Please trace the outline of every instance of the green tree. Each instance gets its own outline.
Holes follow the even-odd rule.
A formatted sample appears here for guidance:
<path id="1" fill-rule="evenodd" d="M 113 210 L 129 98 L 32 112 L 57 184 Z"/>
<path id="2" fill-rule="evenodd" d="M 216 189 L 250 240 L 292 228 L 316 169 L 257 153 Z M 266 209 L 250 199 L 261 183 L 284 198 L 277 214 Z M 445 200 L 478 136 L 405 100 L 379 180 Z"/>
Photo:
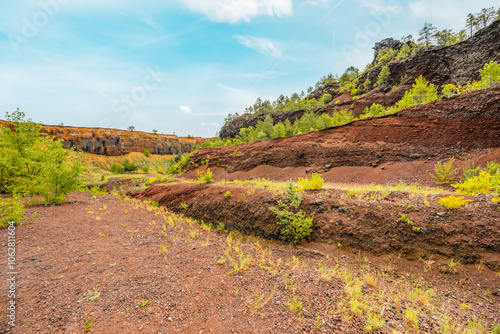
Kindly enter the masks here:
<path id="1" fill-rule="evenodd" d="M 411 52 L 411 48 L 409 44 L 407 43 L 405 43 L 401 48 L 397 56 L 398 59 L 405 59 L 410 56 Z"/>
<path id="2" fill-rule="evenodd" d="M 471 13 L 469 13 L 466 19 L 466 28 L 469 29 L 470 33 L 470 37 L 472 37 L 473 33 L 474 29 L 475 31 L 478 25 L 478 19 Z"/>
<path id="3" fill-rule="evenodd" d="M 285 130 L 285 134 L 288 138 L 288 136 L 292 136 L 294 131 L 293 128 L 293 127 L 289 119 L 286 119 L 284 122 Z"/>
<path id="4" fill-rule="evenodd" d="M 273 138 L 274 129 L 273 126 L 273 120 L 272 116 L 268 114 L 265 118 L 265 119 L 262 125 L 262 131 L 267 137 L 268 138 Z"/>
<path id="5" fill-rule="evenodd" d="M 490 61 L 490 62 L 484 65 L 483 69 L 479 71 L 480 73 L 484 89 L 485 88 L 492 88 L 496 86 L 500 83 L 500 64 L 499 64 L 495 61 Z"/>
<path id="6" fill-rule="evenodd" d="M 379 74 L 376 84 L 378 86 L 387 84 L 390 76 L 391 75 L 390 70 L 388 65 L 385 65 Z"/>
<path id="7" fill-rule="evenodd" d="M 284 122 L 278 122 L 274 127 L 274 137 L 278 138 L 282 137 L 286 137 L 286 129 L 284 124 L 282 123 Z"/>
<path id="8" fill-rule="evenodd" d="M 11 114 L 6 113 L 6 120 L 12 124 L 14 128 L 0 126 L 0 190 L 16 196 L 26 196 L 43 195 L 46 204 L 58 204 L 64 201 L 68 194 L 80 188 L 83 181 L 79 176 L 83 173 L 82 155 L 71 156 L 73 151 L 63 149 L 62 141 L 49 136 L 45 137 L 39 135 L 41 124 L 35 123 L 29 119 L 25 121 L 25 114 L 18 109 Z"/>
<path id="9" fill-rule="evenodd" d="M 135 127 L 133 126 L 129 126 L 128 125 L 127 130 L 132 132 L 135 131 Z"/>
<path id="10" fill-rule="evenodd" d="M 372 83 L 368 77 L 367 78 L 364 83 L 363 86 L 364 93 L 365 92 L 369 92 L 372 88 Z"/>
<path id="11" fill-rule="evenodd" d="M 431 84 L 421 75 L 416 80 L 412 87 L 412 89 L 406 92 L 404 96 L 395 106 L 395 110 L 398 110 L 423 104 L 433 101 L 437 99 L 437 91 L 435 85 Z"/>
<path id="12" fill-rule="evenodd" d="M 442 46 L 444 46 L 449 45 L 450 39 L 451 41 L 454 35 L 452 30 L 450 29 L 444 29 L 440 31 L 437 31 L 434 35 L 437 45 Z"/>
<path id="13" fill-rule="evenodd" d="M 496 19 L 497 14 L 494 7 L 490 7 L 488 8 L 483 8 L 480 13 L 477 14 L 477 18 L 479 22 L 483 25 L 483 29 L 484 28 L 490 23 Z"/>
<path id="14" fill-rule="evenodd" d="M 438 30 L 431 23 L 425 22 L 423 28 L 419 30 L 419 37 L 418 41 L 421 42 L 425 43 L 426 48 L 427 48 L 432 44 L 432 40 L 436 30 Z"/>

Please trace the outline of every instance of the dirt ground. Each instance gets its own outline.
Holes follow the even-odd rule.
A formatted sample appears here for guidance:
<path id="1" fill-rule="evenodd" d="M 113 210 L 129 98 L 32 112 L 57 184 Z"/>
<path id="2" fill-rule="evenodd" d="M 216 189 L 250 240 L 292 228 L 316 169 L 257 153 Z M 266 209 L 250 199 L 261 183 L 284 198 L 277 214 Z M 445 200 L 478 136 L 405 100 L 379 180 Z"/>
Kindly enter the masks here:
<path id="1" fill-rule="evenodd" d="M 220 231 L 136 200 L 124 200 L 112 195 L 91 195 L 87 192 L 72 194 L 68 202 L 59 206 L 29 208 L 29 212 L 37 211 L 40 215 L 35 221 L 17 227 L 17 313 L 15 333 L 84 333 L 85 324 L 91 319 L 90 332 L 107 333 L 363 333 L 371 315 L 377 313 L 384 322 L 383 327 L 372 332 L 439 332 L 443 326 L 451 326 L 451 333 L 460 333 L 458 326 L 474 315 L 490 324 L 497 317 L 500 304 L 499 274 L 480 264 L 472 265 L 458 264 L 454 272 L 443 272 L 444 263 L 437 260 L 407 260 L 396 252 L 379 256 L 352 248 L 319 242 L 303 243 L 297 246 Z M 6 294 L 2 293 L 0 300 L 1 306 L 0 333 L 13 333 L 5 316 Z M 7 230 L 3 228 L 0 232 L 1 255 L 0 266 L 6 269 Z M 408 308 L 418 310 L 417 323 L 410 321 L 405 313 Z M 239 271 L 229 274 L 234 260 Z M 7 290 L 6 280 L 2 280 L 2 292 Z M 301 307 L 291 311 L 292 306 L 301 302 Z M 360 313 L 353 301 L 361 302 Z M 372 274 L 375 282 L 366 278 Z"/>

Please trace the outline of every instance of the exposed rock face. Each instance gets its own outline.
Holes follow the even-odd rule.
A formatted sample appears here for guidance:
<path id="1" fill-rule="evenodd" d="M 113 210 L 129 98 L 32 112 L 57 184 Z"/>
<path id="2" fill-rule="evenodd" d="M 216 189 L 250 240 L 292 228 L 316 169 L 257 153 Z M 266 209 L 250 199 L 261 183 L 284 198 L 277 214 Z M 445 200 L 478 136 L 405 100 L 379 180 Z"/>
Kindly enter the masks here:
<path id="1" fill-rule="evenodd" d="M 251 142 L 237 147 L 238 155 L 233 154 L 235 147 L 226 147 L 202 149 L 191 157 L 193 164 L 199 164 L 208 155 L 216 158 L 207 167 L 217 166 L 231 173 L 241 171 L 249 171 L 259 166 L 264 165 L 281 168 L 292 167 L 307 167 L 321 169 L 328 165 L 331 168 L 347 166 L 378 166 L 384 163 L 395 162 L 439 160 L 454 156 L 458 158 L 474 150 L 500 147 L 500 88 L 478 91 L 432 102 L 427 104 L 405 109 L 397 113 L 380 117 L 363 119 L 341 126 L 290 137 Z M 187 175 L 196 171 L 195 166 L 190 164 Z"/>
<path id="2" fill-rule="evenodd" d="M 52 136 L 58 139 L 63 139 L 63 146 L 66 148 L 74 147 L 77 151 L 83 151 L 89 153 L 105 155 L 121 155 L 133 152 L 143 152 L 146 148 L 153 154 L 163 155 L 174 154 L 181 152 L 189 152 L 193 145 L 202 143 L 205 139 L 199 138 L 184 138 L 171 135 L 165 135 L 141 132 L 135 132 L 114 129 L 94 128 L 83 128 L 63 126 L 57 126 L 43 125 L 40 135 L 45 136 Z M 0 125 L 11 126 L 9 123 L 0 120 Z"/>
<path id="3" fill-rule="evenodd" d="M 319 98 L 324 92 L 332 95 L 333 99 L 323 112 L 330 114 L 335 111 L 344 109 L 351 110 L 356 117 L 360 115 L 365 108 L 377 103 L 387 107 L 392 106 L 402 98 L 407 90 L 411 89 L 415 79 L 422 75 L 441 90 L 441 86 L 446 83 L 461 85 L 467 82 L 480 79 L 479 70 L 483 68 L 484 64 L 490 61 L 500 61 L 500 20 L 477 32 L 474 36 L 463 42 L 451 46 L 419 51 L 413 58 L 403 61 L 394 60 L 388 63 L 391 74 L 388 85 L 378 87 L 354 100 L 348 93 L 341 95 L 338 91 L 338 85 L 334 84 L 327 85 L 320 90 L 312 93 L 309 97 Z M 233 137 L 238 134 L 240 127 L 255 126 L 257 122 L 264 118 L 254 115 L 248 115 L 248 119 L 240 120 L 243 116 L 224 126 L 219 133 L 221 138 Z M 376 81 L 381 70 L 381 66 L 369 71 L 360 78 L 359 85 L 363 85 L 368 77 L 372 83 Z M 376 44 L 375 49 L 376 53 L 385 47 L 397 48 L 399 41 L 391 39 L 386 39 Z M 284 120 L 285 115 L 273 117 L 275 121 Z M 300 117 L 303 112 L 293 112 L 294 117 Z M 397 85 L 396 89 L 392 89 L 393 85 Z"/>
<path id="4" fill-rule="evenodd" d="M 375 60 L 379 52 L 380 51 L 387 48 L 391 48 L 397 50 L 398 50 L 405 44 L 400 41 L 393 38 L 386 38 L 379 42 L 375 43 L 374 50 L 374 60 Z"/>

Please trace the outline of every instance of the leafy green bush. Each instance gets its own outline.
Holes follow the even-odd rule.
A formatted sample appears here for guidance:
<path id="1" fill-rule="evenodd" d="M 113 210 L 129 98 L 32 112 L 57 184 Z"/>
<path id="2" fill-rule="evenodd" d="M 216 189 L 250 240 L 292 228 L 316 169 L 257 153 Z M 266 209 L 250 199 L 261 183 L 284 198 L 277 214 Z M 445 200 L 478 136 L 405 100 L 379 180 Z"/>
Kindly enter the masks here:
<path id="1" fill-rule="evenodd" d="M 437 202 L 449 209 L 454 209 L 459 208 L 472 200 L 465 199 L 462 195 L 462 197 L 458 197 L 451 195 L 453 196 L 444 197 L 440 197 L 440 200 Z"/>
<path id="2" fill-rule="evenodd" d="M 361 114 L 359 118 L 361 119 L 369 117 L 373 117 L 385 115 L 393 111 L 389 110 L 382 106 L 382 105 L 373 103 L 370 107 L 366 107 L 363 112 L 363 114 Z"/>
<path id="3" fill-rule="evenodd" d="M 139 167 L 138 166 L 137 164 L 133 163 L 128 161 L 128 159 L 125 159 L 123 162 L 123 166 L 125 171 L 128 172 L 137 171 Z"/>
<path id="4" fill-rule="evenodd" d="M 467 179 L 460 183 L 451 185 L 456 188 L 458 193 L 462 194 L 471 195 L 476 195 L 480 193 L 486 194 L 494 192 L 500 195 L 500 173 L 493 175 L 484 170 L 481 170 L 478 175 Z"/>
<path id="5" fill-rule="evenodd" d="M 146 149 L 144 151 L 144 155 L 147 157 L 151 156 L 150 155 L 150 151 Z"/>
<path id="6" fill-rule="evenodd" d="M 160 167 L 157 169 L 157 173 L 159 174 L 163 174 L 164 172 L 162 167 Z"/>
<path id="7" fill-rule="evenodd" d="M 199 172 L 198 175 L 199 175 L 198 179 L 198 183 L 209 183 L 213 182 L 213 176 L 211 170 L 210 172 L 210 168 L 209 168 L 204 172 Z"/>
<path id="8" fill-rule="evenodd" d="M 453 84 L 446 84 L 442 86 L 442 91 L 443 95 L 449 98 L 453 96 L 458 94 L 458 87 Z"/>
<path id="9" fill-rule="evenodd" d="M 286 184 L 285 193 L 283 196 L 283 200 L 278 200 L 279 208 L 275 207 L 269 207 L 269 210 L 276 214 L 278 220 L 278 224 L 282 226 L 281 230 L 282 238 L 286 241 L 292 241 L 296 243 L 306 239 L 312 232 L 314 216 L 306 217 L 303 211 L 297 211 L 302 201 L 302 197 L 296 190 L 295 184 L 291 180 Z"/>
<path id="10" fill-rule="evenodd" d="M 332 101 L 333 98 L 331 94 L 325 94 L 322 96 L 322 100 L 324 104 L 326 104 Z"/>
<path id="11" fill-rule="evenodd" d="M 483 69 L 479 71 L 481 76 L 481 81 L 483 85 L 483 88 L 492 88 L 499 85 L 500 83 L 500 64 L 499 64 L 495 61 L 490 61 L 490 62 L 484 65 Z"/>
<path id="12" fill-rule="evenodd" d="M 124 171 L 124 166 L 118 163 L 113 163 L 111 166 L 110 171 L 115 174 L 122 174 Z"/>
<path id="13" fill-rule="evenodd" d="M 11 114 L 6 113 L 6 120 L 13 124 L 14 130 L 0 125 L 0 191 L 9 193 L 15 196 L 26 196 L 43 195 L 46 205 L 62 203 L 69 193 L 81 188 L 84 180 L 79 177 L 83 171 L 82 154 L 70 157 L 72 152 L 63 148 L 62 141 L 49 136 L 45 137 L 39 135 L 41 124 L 35 123 L 30 120 L 25 120 L 25 114 L 17 110 Z"/>
<path id="14" fill-rule="evenodd" d="M 171 160 L 170 164 L 167 168 L 167 169 L 166 173 L 170 175 L 175 173 L 180 174 L 181 174 L 185 171 L 184 167 L 189 163 L 192 153 L 188 153 L 183 155 L 180 152 L 175 158 Z"/>
<path id="15" fill-rule="evenodd" d="M 455 178 L 457 172 L 457 168 L 453 169 L 452 165 L 454 161 L 454 157 L 450 157 L 452 158 L 449 158 L 448 162 L 444 163 L 444 164 L 440 161 L 437 162 L 434 168 L 435 174 L 429 173 L 429 176 L 433 179 L 436 184 L 448 184 L 452 182 Z"/>
<path id="16" fill-rule="evenodd" d="M 145 173 L 149 173 L 150 171 L 150 166 L 148 165 L 144 165 L 142 169 L 143 172 Z"/>
<path id="17" fill-rule="evenodd" d="M 480 193 L 495 193 L 500 194 L 500 164 L 495 160 L 487 163 L 487 167 L 483 168 L 478 167 L 473 169 L 473 164 L 469 163 L 471 166 L 464 171 L 464 178 L 462 182 L 451 185 L 456 188 L 458 193 L 470 195 L 476 195 Z"/>
<path id="18" fill-rule="evenodd" d="M 431 102 L 438 98 L 436 88 L 434 84 L 430 84 L 421 74 L 416 80 L 411 90 L 405 92 L 404 97 L 396 104 L 394 108 L 398 110 L 423 104 Z"/>
<path id="19" fill-rule="evenodd" d="M 9 222 L 13 222 L 17 225 L 20 221 L 24 212 L 24 206 L 21 200 L 15 197 L 10 198 L 0 198 L 0 227 L 7 227 Z"/>
<path id="20" fill-rule="evenodd" d="M 299 188 L 303 189 L 314 190 L 318 190 L 322 189 L 324 181 L 322 178 L 321 174 L 317 173 L 313 173 L 310 180 L 307 178 L 299 178 L 298 181 Z"/>

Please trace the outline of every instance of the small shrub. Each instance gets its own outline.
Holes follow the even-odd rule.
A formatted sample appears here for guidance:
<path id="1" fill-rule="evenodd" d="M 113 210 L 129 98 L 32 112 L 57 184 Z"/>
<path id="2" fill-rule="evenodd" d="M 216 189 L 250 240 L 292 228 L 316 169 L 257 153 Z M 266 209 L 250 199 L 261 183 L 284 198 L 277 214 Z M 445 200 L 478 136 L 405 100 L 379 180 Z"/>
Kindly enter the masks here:
<path id="1" fill-rule="evenodd" d="M 113 163 L 110 170 L 115 174 L 122 174 L 124 171 L 124 166 L 118 163 Z"/>
<path id="2" fill-rule="evenodd" d="M 278 220 L 278 224 L 282 226 L 281 232 L 282 236 L 285 241 L 292 241 L 296 243 L 306 239 L 312 232 L 312 229 L 314 216 L 306 217 L 303 211 L 297 211 L 302 201 L 302 197 L 296 190 L 295 184 L 291 180 L 287 183 L 283 197 L 283 201 L 278 199 L 278 204 L 280 208 L 274 207 L 269 207 L 269 210 L 276 214 Z"/>
<path id="3" fill-rule="evenodd" d="M 150 171 L 150 167 L 149 165 L 145 165 L 144 167 L 143 165 L 142 171 L 145 173 L 149 173 Z"/>
<path id="4" fill-rule="evenodd" d="M 313 173 L 310 180 L 307 178 L 303 178 L 305 179 L 299 178 L 298 180 L 299 188 L 302 189 L 314 190 L 318 190 L 322 189 L 324 181 L 322 178 L 321 174 L 317 173 Z"/>
<path id="5" fill-rule="evenodd" d="M 144 155 L 147 157 L 151 156 L 150 155 L 150 151 L 146 149 L 144 151 Z"/>
<path id="6" fill-rule="evenodd" d="M 304 304 L 300 301 L 299 301 L 297 297 L 294 297 L 290 299 L 285 303 L 284 304 L 291 312 L 296 313 L 301 313 L 303 305 Z"/>
<path id="7" fill-rule="evenodd" d="M 216 229 L 218 231 L 224 231 L 226 228 L 226 224 L 223 222 L 218 222 Z"/>
<path id="8" fill-rule="evenodd" d="M 0 227 L 7 227 L 9 222 L 13 222 L 17 225 L 20 221 L 24 212 L 24 206 L 21 200 L 17 198 L 13 197 L 9 198 L 0 199 Z"/>
<path id="9" fill-rule="evenodd" d="M 449 209 L 454 209 L 459 208 L 464 205 L 472 201 L 464 198 L 464 197 L 449 196 L 447 197 L 440 197 L 440 200 L 437 202 Z"/>
<path id="10" fill-rule="evenodd" d="M 484 194 L 493 192 L 500 193 L 500 173 L 498 173 L 493 176 L 484 170 L 481 170 L 478 175 L 470 178 L 460 183 L 455 184 L 451 185 L 458 190 L 456 191 L 461 194 L 472 195 L 476 195 L 480 193 Z"/>
<path id="11" fill-rule="evenodd" d="M 230 191 L 228 191 L 224 194 L 224 198 L 230 198 L 232 196 Z"/>
<path id="12" fill-rule="evenodd" d="M 105 177 L 103 174 L 101 177 L 101 182 L 104 182 L 105 181 Z"/>
<path id="13" fill-rule="evenodd" d="M 463 168 L 463 173 L 462 180 L 465 180 L 478 175 L 478 174 L 481 169 L 480 167 L 475 167 L 475 166 L 474 162 L 470 160 L 466 160 L 466 163 L 464 167 Z"/>
<path id="14" fill-rule="evenodd" d="M 331 102 L 333 98 L 332 99 L 332 95 L 327 93 L 328 94 L 324 94 L 322 97 L 323 103 L 327 104 L 327 103 Z"/>
<path id="15" fill-rule="evenodd" d="M 127 172 L 131 172 L 139 170 L 138 169 L 138 165 L 128 161 L 128 159 L 125 159 L 123 162 L 123 166 L 125 171 Z"/>
<path id="16" fill-rule="evenodd" d="M 210 168 L 209 168 L 204 172 L 199 172 L 198 175 L 199 175 L 198 179 L 198 183 L 209 183 L 213 182 L 213 176 L 211 170 L 210 172 Z"/>
<path id="17" fill-rule="evenodd" d="M 164 172 L 162 167 L 160 167 L 157 169 L 157 173 L 159 174 L 163 174 Z"/>
<path id="18" fill-rule="evenodd" d="M 454 161 L 454 157 L 450 157 L 452 158 L 449 158 L 448 162 L 444 163 L 444 164 L 440 161 L 437 162 L 434 168 L 435 174 L 429 173 L 429 176 L 433 179 L 436 184 L 448 184 L 452 182 L 455 178 L 458 169 L 454 168 L 453 170 L 452 165 Z"/>
<path id="19" fill-rule="evenodd" d="M 375 330 L 382 328 L 385 324 L 385 320 L 381 319 L 380 315 L 378 314 L 374 314 L 368 313 L 367 317 L 367 321 L 365 325 L 365 329 L 370 333 Z"/>

